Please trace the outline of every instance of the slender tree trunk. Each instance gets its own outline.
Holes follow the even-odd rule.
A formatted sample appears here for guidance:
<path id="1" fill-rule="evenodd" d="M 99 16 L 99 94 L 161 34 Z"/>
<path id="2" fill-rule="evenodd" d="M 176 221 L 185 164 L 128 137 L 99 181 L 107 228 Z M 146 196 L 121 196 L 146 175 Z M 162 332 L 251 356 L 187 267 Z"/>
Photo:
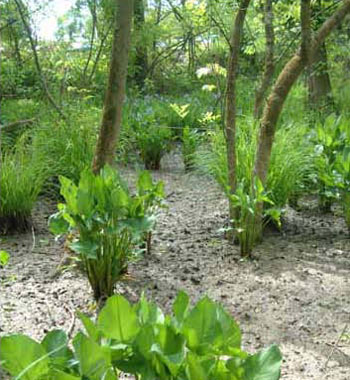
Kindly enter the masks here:
<path id="1" fill-rule="evenodd" d="M 96 31 L 97 18 L 96 9 L 96 0 L 92 0 L 92 2 L 88 2 L 89 7 L 92 18 L 92 28 L 90 40 L 90 44 L 88 57 L 85 64 L 83 71 L 83 79 L 85 82 L 86 78 L 87 72 L 92 56 Z"/>
<path id="2" fill-rule="evenodd" d="M 274 140 L 277 122 L 288 94 L 293 85 L 296 81 L 303 70 L 307 65 L 308 61 L 307 57 L 313 57 L 317 50 L 334 28 L 339 25 L 350 11 L 350 0 L 344 0 L 343 3 L 333 15 L 326 20 L 317 32 L 311 42 L 306 40 L 310 34 L 307 30 L 310 21 L 304 18 L 305 14 L 301 15 L 303 30 L 302 35 L 303 39 L 302 46 L 298 51 L 285 66 L 277 79 L 265 106 L 261 122 L 259 139 L 255 163 L 255 174 L 265 186 L 266 183 L 272 147 Z M 256 221 L 257 227 L 262 233 L 262 209 L 263 205 L 261 203 L 260 208 L 260 214 Z M 310 50 L 305 56 L 305 48 L 308 52 L 308 43 L 310 46 Z M 301 0 L 302 4 L 302 10 L 304 9 L 303 4 L 305 0 Z"/>
<path id="3" fill-rule="evenodd" d="M 144 0 L 135 0 L 134 9 L 134 25 L 135 31 L 138 36 L 138 42 L 136 47 L 135 68 L 136 66 L 135 79 L 136 84 L 141 91 L 144 87 L 144 86 L 148 71 L 148 60 L 147 47 L 140 38 L 141 35 L 144 31 L 145 17 Z"/>
<path id="4" fill-rule="evenodd" d="M 104 45 L 111 30 L 113 26 L 113 23 L 111 23 L 105 33 L 101 38 L 99 46 L 97 50 L 96 56 L 94 60 L 93 66 L 88 78 L 88 82 L 92 82 L 91 81 L 97 69 L 98 64 L 103 50 Z"/>
<path id="5" fill-rule="evenodd" d="M 256 92 L 254 108 L 254 116 L 257 120 L 261 115 L 261 110 L 265 95 L 267 91 L 271 84 L 274 72 L 275 67 L 274 58 L 274 45 L 275 43 L 273 22 L 274 18 L 273 9 L 273 0 L 266 0 L 264 10 L 265 37 L 266 41 L 265 66 L 263 78 L 260 86 Z"/>
<path id="6" fill-rule="evenodd" d="M 112 164 L 114 160 L 116 147 L 120 132 L 123 102 L 125 95 L 125 85 L 127 73 L 128 59 L 130 44 L 131 29 L 133 10 L 133 0 L 116 0 L 117 7 L 116 12 L 116 21 L 109 74 L 109 78 L 105 100 L 102 121 L 94 158 L 93 163 L 93 171 L 97 175 L 106 163 Z"/>
<path id="7" fill-rule="evenodd" d="M 225 127 L 227 152 L 228 174 L 228 180 L 229 190 L 231 194 L 235 193 L 236 187 L 236 152 L 235 147 L 236 125 L 236 81 L 238 65 L 238 60 L 240 49 L 242 31 L 247 10 L 251 0 L 241 0 L 238 12 L 235 18 L 230 40 L 230 54 L 227 66 L 226 91 L 225 94 Z M 230 220 L 236 219 L 236 211 L 230 202 L 229 211 Z"/>
<path id="8" fill-rule="evenodd" d="M 59 106 L 58 106 L 49 90 L 46 79 L 42 70 L 41 66 L 37 52 L 36 43 L 34 39 L 30 25 L 26 18 L 26 16 L 23 9 L 23 5 L 21 0 L 15 0 L 16 6 L 18 10 L 23 24 L 28 36 L 33 54 L 34 58 L 35 65 L 44 91 L 49 102 L 52 106 L 63 119 L 67 122 L 67 118 Z"/>
<path id="9" fill-rule="evenodd" d="M 312 67 L 310 69 L 310 74 L 308 78 L 309 97 L 309 101 L 310 105 L 313 109 L 322 109 L 326 108 L 332 111 L 335 109 L 335 105 L 332 93 L 332 89 L 328 69 L 328 65 L 327 52 L 325 43 L 322 43 L 315 53 Z"/>

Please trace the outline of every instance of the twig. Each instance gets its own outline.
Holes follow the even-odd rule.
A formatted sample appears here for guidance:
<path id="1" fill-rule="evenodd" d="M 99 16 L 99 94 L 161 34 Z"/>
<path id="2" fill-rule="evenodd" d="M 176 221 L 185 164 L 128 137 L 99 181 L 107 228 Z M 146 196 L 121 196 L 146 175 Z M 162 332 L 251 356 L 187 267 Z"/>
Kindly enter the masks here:
<path id="1" fill-rule="evenodd" d="M 31 251 L 33 251 L 36 245 L 35 231 L 33 225 L 32 228 L 32 234 L 33 242 L 32 246 Z"/>
<path id="2" fill-rule="evenodd" d="M 33 124 L 35 121 L 34 117 L 33 119 L 17 120 L 19 121 L 12 122 L 8 124 L 4 125 L 0 127 L 3 130 L 9 130 L 13 129 L 17 127 L 22 127 L 29 124 Z"/>
<path id="3" fill-rule="evenodd" d="M 348 328 L 348 324 L 345 324 L 345 325 L 341 333 L 338 338 L 336 343 L 332 346 L 332 349 L 325 363 L 324 368 L 326 371 L 328 363 L 333 355 L 335 350 L 338 349 L 338 345 L 342 337 L 347 330 Z"/>
<path id="4" fill-rule="evenodd" d="M 71 323 L 69 328 L 67 332 L 68 341 L 69 340 L 70 340 L 74 329 L 76 320 L 76 316 L 74 312 L 69 307 L 65 306 L 65 308 L 71 315 Z"/>

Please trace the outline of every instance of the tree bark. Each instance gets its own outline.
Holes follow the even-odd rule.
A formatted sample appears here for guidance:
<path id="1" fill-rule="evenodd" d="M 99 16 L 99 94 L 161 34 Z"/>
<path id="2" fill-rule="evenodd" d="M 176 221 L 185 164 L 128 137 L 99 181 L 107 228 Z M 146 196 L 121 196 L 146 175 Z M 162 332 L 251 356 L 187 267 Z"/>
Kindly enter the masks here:
<path id="1" fill-rule="evenodd" d="M 49 102 L 61 117 L 63 119 L 66 121 L 68 120 L 67 118 L 59 106 L 58 106 L 49 90 L 44 74 L 42 70 L 38 54 L 37 55 L 36 43 L 34 40 L 32 32 L 30 25 L 26 19 L 26 16 L 23 9 L 23 5 L 21 0 L 15 0 L 16 6 L 20 15 L 23 24 L 28 36 L 33 54 L 34 58 L 35 65 L 44 91 Z"/>
<path id="2" fill-rule="evenodd" d="M 308 35 L 307 31 L 302 32 L 303 39 L 302 46 L 285 66 L 277 79 L 265 106 L 261 121 L 259 139 L 255 163 L 255 174 L 261 181 L 264 186 L 266 183 L 272 147 L 274 140 L 277 122 L 288 94 L 290 90 L 307 64 L 308 60 L 305 56 L 305 47 L 308 43 L 305 39 Z M 319 29 L 310 43 L 310 57 L 312 58 L 317 50 L 334 28 L 339 25 L 350 11 L 350 0 L 344 0 L 343 3 L 333 15 L 327 19 Z M 262 232 L 261 223 L 262 225 L 261 213 L 257 222 Z M 306 27 L 310 21 L 305 20 L 301 23 Z"/>
<path id="3" fill-rule="evenodd" d="M 225 95 L 225 128 L 227 153 L 228 175 L 228 180 L 229 190 L 232 195 L 236 190 L 236 151 L 235 147 L 236 127 L 236 81 L 238 65 L 238 60 L 240 49 L 242 31 L 247 10 L 251 0 L 241 0 L 237 14 L 235 18 L 230 40 L 230 54 L 227 66 L 226 88 Z M 231 220 L 236 219 L 236 211 L 230 201 L 229 214 Z"/>
<path id="4" fill-rule="evenodd" d="M 254 108 L 254 116 L 257 120 L 261 116 L 261 112 L 262 104 L 264 100 L 266 93 L 271 84 L 274 72 L 275 67 L 274 56 L 274 47 L 275 41 L 273 22 L 274 18 L 273 9 L 273 0 L 266 0 L 265 4 L 264 13 L 265 34 L 266 42 L 265 67 L 262 81 L 260 86 L 256 92 Z"/>
<path id="5" fill-rule="evenodd" d="M 120 133 L 123 103 L 125 95 L 125 86 L 127 71 L 132 19 L 133 11 L 133 0 L 116 0 L 117 9 L 116 10 L 116 20 L 109 73 L 109 77 L 100 131 L 98 139 L 92 167 L 95 174 L 98 174 L 106 163 L 112 164 L 114 160 L 116 147 Z"/>
<path id="6" fill-rule="evenodd" d="M 138 36 L 138 42 L 136 48 L 135 65 L 136 69 L 134 78 L 137 86 L 141 91 L 144 87 L 147 75 L 148 71 L 148 61 L 147 46 L 140 40 L 140 36 L 144 31 L 145 17 L 144 0 L 135 0 L 134 9 L 134 23 L 135 31 Z"/>

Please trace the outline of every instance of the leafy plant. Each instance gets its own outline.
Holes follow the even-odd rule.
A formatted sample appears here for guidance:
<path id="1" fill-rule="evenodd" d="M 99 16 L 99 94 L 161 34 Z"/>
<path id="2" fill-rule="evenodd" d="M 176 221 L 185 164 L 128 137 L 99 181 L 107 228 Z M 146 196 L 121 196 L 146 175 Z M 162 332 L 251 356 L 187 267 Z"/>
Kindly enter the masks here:
<path id="1" fill-rule="evenodd" d="M 317 178 L 320 208 L 326 212 L 330 211 L 332 203 L 338 198 L 338 192 L 335 175 L 336 175 L 337 157 L 339 153 L 343 150 L 346 136 L 344 129 L 344 124 L 341 117 L 337 117 L 333 114 L 326 118 L 324 122 L 318 122 L 316 126 L 314 139 L 316 160 Z"/>
<path id="2" fill-rule="evenodd" d="M 3 250 L 0 250 L 0 267 L 2 267 L 6 266 L 9 260 L 10 256 L 8 252 Z"/>
<path id="3" fill-rule="evenodd" d="M 60 380 L 86 380 L 118 379 L 121 372 L 131 374 L 140 380 L 156 379 L 165 380 L 251 380 L 255 379 L 276 380 L 280 379 L 281 354 L 276 345 L 255 354 L 245 353 L 241 347 L 241 333 L 237 324 L 222 306 L 204 297 L 190 310 L 188 295 L 180 291 L 173 306 L 173 315 L 164 315 L 157 305 L 146 300 L 143 296 L 135 306 L 131 306 L 126 299 L 119 295 L 111 297 L 101 311 L 95 323 L 79 312 L 79 316 L 87 333 L 80 332 L 73 338 L 73 350 L 69 347 L 67 336 L 63 331 L 57 330 L 48 333 L 40 343 L 24 335 L 10 335 L 1 339 L 0 360 L 4 369 L 12 376 L 19 380 L 38 380 L 42 378 Z"/>
<path id="4" fill-rule="evenodd" d="M 61 187 L 61 194 L 67 203 L 58 205 L 59 212 L 50 217 L 50 229 L 56 235 L 76 231 L 77 235 L 70 245 L 71 249 L 77 253 L 94 293 L 94 298 L 98 301 L 102 298 L 112 295 L 116 284 L 126 272 L 128 263 L 135 255 L 135 249 L 145 234 L 151 230 L 154 224 L 154 209 L 163 195 L 163 186 L 161 182 L 154 185 L 148 173 L 141 173 L 138 183 L 138 194 L 132 195 L 115 170 L 107 166 L 102 171 L 100 175 L 96 176 L 89 170 L 83 171 L 78 185 L 76 185 L 68 178 L 60 177 Z"/>
<path id="5" fill-rule="evenodd" d="M 334 173 L 335 185 L 339 192 L 339 198 L 343 209 L 344 217 L 347 226 L 350 234 L 350 146 L 346 146 L 342 152 L 338 154 L 336 162 L 336 172 Z"/>
<path id="6" fill-rule="evenodd" d="M 138 147 L 140 155 L 145 165 L 145 168 L 149 170 L 160 170 L 160 163 L 162 158 L 166 153 L 170 151 L 171 145 L 171 133 L 169 129 L 163 125 L 149 124 L 145 124 L 138 130 L 136 138 Z"/>
<path id="7" fill-rule="evenodd" d="M 195 162 L 195 154 L 197 147 L 198 149 L 200 139 L 197 131 L 196 130 L 192 130 L 187 126 L 186 125 L 183 129 L 182 140 L 182 154 L 185 167 L 185 170 L 189 170 L 193 169 Z"/>
<path id="8" fill-rule="evenodd" d="M 247 190 L 242 182 L 239 184 L 235 193 L 231 194 L 227 190 L 227 195 L 231 204 L 237 211 L 237 217 L 232 222 L 240 244 L 240 248 L 242 256 L 248 256 L 250 255 L 260 233 L 261 232 L 256 230 L 256 221 L 259 211 L 259 206 L 261 203 L 272 206 L 274 205 L 273 201 L 267 195 L 261 182 L 258 178 L 255 178 L 254 188 Z M 265 223 L 271 220 L 277 224 L 280 228 L 280 218 L 281 212 L 279 209 L 271 207 L 269 208 L 265 207 L 263 211 L 263 216 Z"/>

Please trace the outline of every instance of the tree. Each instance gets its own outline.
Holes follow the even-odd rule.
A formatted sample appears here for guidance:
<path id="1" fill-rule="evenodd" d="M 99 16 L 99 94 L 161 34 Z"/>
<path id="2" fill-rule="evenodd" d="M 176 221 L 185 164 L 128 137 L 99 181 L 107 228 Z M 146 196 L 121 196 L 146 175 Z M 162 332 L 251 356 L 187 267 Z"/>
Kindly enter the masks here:
<path id="1" fill-rule="evenodd" d="M 227 67 L 225 102 L 225 127 L 227 151 L 228 175 L 229 192 L 234 195 L 236 188 L 236 153 L 235 146 L 236 124 L 236 81 L 238 65 L 238 58 L 240 50 L 241 38 L 244 22 L 247 10 L 251 0 L 241 0 L 237 14 L 235 18 L 230 40 L 230 54 Z M 230 219 L 232 220 L 236 218 L 236 211 L 230 203 Z"/>
<path id="2" fill-rule="evenodd" d="M 254 116 L 257 120 L 261 115 L 261 110 L 265 95 L 268 89 L 271 84 L 274 72 L 275 67 L 274 60 L 274 49 L 275 41 L 273 21 L 274 17 L 273 10 L 273 0 L 266 0 L 264 10 L 264 18 L 265 36 L 266 42 L 265 63 L 264 74 L 261 83 L 256 92 L 255 98 L 254 109 Z"/>
<path id="3" fill-rule="evenodd" d="M 266 183 L 271 153 L 275 135 L 277 123 L 285 101 L 292 87 L 304 69 L 313 58 L 316 52 L 327 37 L 344 19 L 350 11 L 350 0 L 343 0 L 343 4 L 326 20 L 313 37 L 311 41 L 308 41 L 310 33 L 310 0 L 301 0 L 301 9 L 302 41 L 301 46 L 291 59 L 286 64 L 277 79 L 265 106 L 260 124 L 260 129 L 258 145 L 255 161 L 255 174 L 261 181 L 264 186 Z M 261 211 L 256 219 L 256 228 L 259 232 L 259 236 L 261 239 L 262 227 L 262 213 Z M 262 203 L 259 208 L 262 212 Z"/>
<path id="4" fill-rule="evenodd" d="M 133 10 L 133 0 L 116 0 L 116 14 L 114 35 L 108 81 L 107 90 L 104 103 L 103 115 L 94 158 L 93 163 L 93 171 L 97 175 L 106 163 L 112 164 L 114 160 L 116 147 L 120 133 L 123 103 L 125 95 L 125 86 L 128 62 L 128 57 L 130 45 L 131 29 Z"/>

